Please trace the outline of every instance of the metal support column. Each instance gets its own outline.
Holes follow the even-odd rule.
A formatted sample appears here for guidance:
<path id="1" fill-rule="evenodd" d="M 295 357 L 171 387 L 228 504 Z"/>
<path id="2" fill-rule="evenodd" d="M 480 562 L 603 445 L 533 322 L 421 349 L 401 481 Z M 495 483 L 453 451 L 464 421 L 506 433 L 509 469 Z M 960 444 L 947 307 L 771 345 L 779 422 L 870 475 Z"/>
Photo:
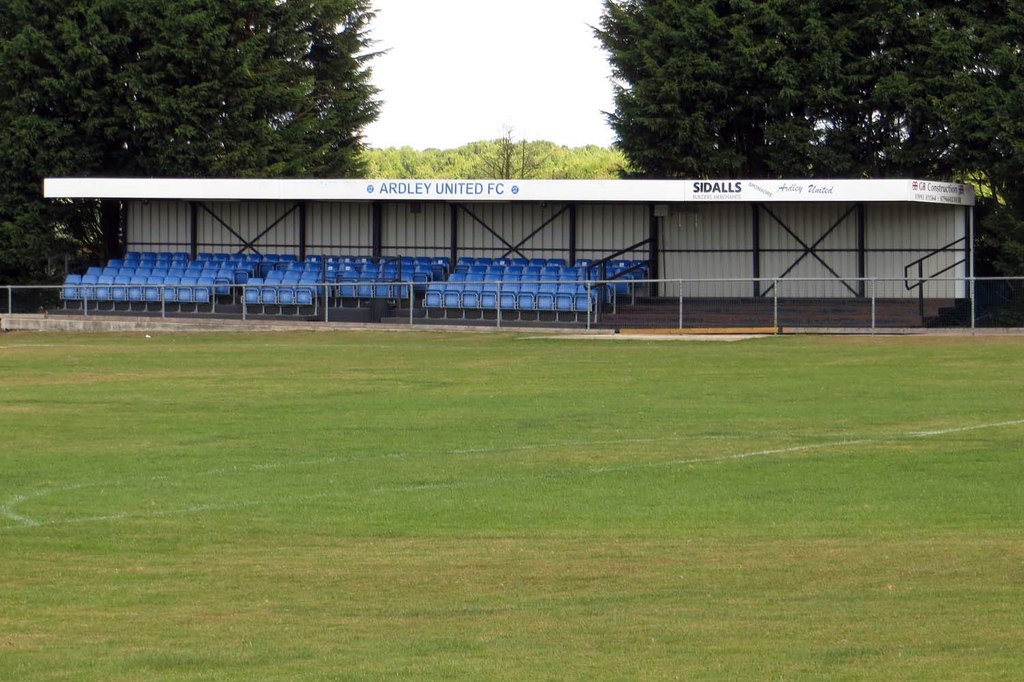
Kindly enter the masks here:
<path id="1" fill-rule="evenodd" d="M 861 299 L 866 296 L 865 288 L 866 266 L 865 212 L 865 208 L 863 203 L 858 203 L 856 212 L 857 263 L 858 295 Z"/>
<path id="2" fill-rule="evenodd" d="M 976 326 L 975 276 L 975 206 L 970 206 L 965 211 L 965 220 L 967 224 L 967 262 L 969 282 L 969 289 L 971 324 L 973 330 Z"/>
<path id="3" fill-rule="evenodd" d="M 459 253 L 459 244 L 458 227 L 459 223 L 458 214 L 458 208 L 456 204 L 450 203 L 449 208 L 450 236 L 450 247 L 449 256 L 451 269 L 455 267 Z"/>
<path id="4" fill-rule="evenodd" d="M 383 220 L 383 208 L 381 202 L 374 201 L 372 205 L 372 249 L 371 254 L 374 259 L 378 259 L 382 256 Z"/>
<path id="5" fill-rule="evenodd" d="M 761 296 L 761 252 L 760 241 L 761 235 L 760 212 L 759 204 L 751 204 L 752 216 L 751 214 L 752 245 L 751 249 L 752 253 L 752 263 L 753 295 L 756 299 Z"/>
<path id="6" fill-rule="evenodd" d="M 655 297 L 659 296 L 659 286 L 657 282 L 660 276 L 659 259 L 660 261 L 660 233 L 659 226 L 660 224 L 656 208 L 654 204 L 649 204 L 649 228 L 648 251 L 648 258 L 650 265 L 650 278 L 656 281 L 651 286 L 650 296 Z"/>
<path id="7" fill-rule="evenodd" d="M 307 254 L 307 206 L 306 202 L 301 202 L 298 207 L 298 237 L 299 243 L 298 247 L 299 251 L 298 258 L 300 262 L 304 262 Z"/>
<path id="8" fill-rule="evenodd" d="M 195 260 L 198 256 L 198 207 L 197 202 L 191 201 L 189 204 L 189 241 L 190 259 Z"/>
<path id="9" fill-rule="evenodd" d="M 570 204 L 568 208 L 568 263 L 575 265 L 577 258 L 577 208 L 575 204 Z"/>

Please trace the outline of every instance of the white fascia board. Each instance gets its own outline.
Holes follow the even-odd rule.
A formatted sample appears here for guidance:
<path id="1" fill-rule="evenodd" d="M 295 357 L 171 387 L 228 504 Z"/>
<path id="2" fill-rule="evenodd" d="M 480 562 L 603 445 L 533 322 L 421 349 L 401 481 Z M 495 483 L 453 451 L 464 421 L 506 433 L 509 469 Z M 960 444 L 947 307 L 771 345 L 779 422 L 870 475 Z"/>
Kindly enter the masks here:
<path id="1" fill-rule="evenodd" d="M 44 197 L 55 199 L 87 198 L 197 200 L 388 201 L 517 202 L 711 203 L 734 202 L 749 203 L 802 202 L 916 202 L 973 206 L 975 199 L 973 188 L 961 184 L 902 179 L 886 180 L 493 180 L 269 179 L 150 179 L 128 178 L 49 178 L 44 181 Z"/>

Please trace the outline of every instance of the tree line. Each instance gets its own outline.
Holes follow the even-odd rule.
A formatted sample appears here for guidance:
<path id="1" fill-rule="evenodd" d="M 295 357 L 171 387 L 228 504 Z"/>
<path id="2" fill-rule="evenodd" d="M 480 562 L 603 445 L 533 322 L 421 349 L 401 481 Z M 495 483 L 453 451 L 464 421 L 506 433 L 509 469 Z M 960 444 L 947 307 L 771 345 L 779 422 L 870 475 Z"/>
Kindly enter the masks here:
<path id="1" fill-rule="evenodd" d="M 438 149 L 416 150 L 409 147 L 377 149 L 368 149 L 364 154 L 368 176 L 376 178 L 450 178 L 457 179 L 490 178 L 526 179 L 535 178 L 558 179 L 616 179 L 628 171 L 625 157 L 619 150 L 593 145 L 572 148 L 545 141 L 516 140 L 511 128 L 506 127 L 499 138 L 469 143 L 454 149 L 442 150 Z"/>
<path id="2" fill-rule="evenodd" d="M 1003 273 L 1024 274 L 1024 3 L 1019 0 L 799 0 L 792 2 L 748 0 L 605 0 L 601 23 L 594 31 L 608 53 L 615 81 L 615 109 L 609 120 L 635 174 L 642 177 L 855 178 L 907 177 L 969 182 L 979 188 L 980 256 Z"/>
<path id="3" fill-rule="evenodd" d="M 992 272 L 1024 274 L 1024 92 L 1024 0 L 796 0 L 606 0 L 596 33 L 612 65 L 616 104 L 608 116 L 617 139 L 615 148 L 563 148 L 550 142 L 515 140 L 509 128 L 499 137 L 450 150 L 366 149 L 362 132 L 382 108 L 373 80 L 372 0 L 7 0 L 0 4 L 0 283 L 45 281 L 48 257 L 71 251 L 99 258 L 114 247 L 121 219 L 119 202 L 48 202 L 41 199 L 41 180 L 48 176 L 234 177 L 352 177 L 725 178 L 904 177 L 969 182 L 979 189 L 979 261 Z"/>
<path id="4" fill-rule="evenodd" d="M 362 128 L 376 118 L 380 105 L 368 66 L 374 55 L 368 29 L 373 16 L 368 0 L 130 0 L 4 0 L 0 10 L 0 282 L 41 281 L 46 275 L 46 255 L 78 250 L 101 255 L 115 238 L 120 217 L 118 202 L 61 204 L 41 200 L 41 179 L 48 176 L 165 177 L 349 177 L 364 174 Z"/>

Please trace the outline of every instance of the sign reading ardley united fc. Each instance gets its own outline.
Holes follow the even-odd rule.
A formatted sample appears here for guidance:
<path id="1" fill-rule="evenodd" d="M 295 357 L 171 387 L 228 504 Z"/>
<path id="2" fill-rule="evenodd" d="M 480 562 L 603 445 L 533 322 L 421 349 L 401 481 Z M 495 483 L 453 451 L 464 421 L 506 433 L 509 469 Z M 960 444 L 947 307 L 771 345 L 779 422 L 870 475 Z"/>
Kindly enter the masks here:
<path id="1" fill-rule="evenodd" d="M 213 200 L 408 201 L 479 202 L 642 203 L 733 202 L 754 203 L 787 202 L 916 202 L 969 206 L 975 203 L 974 189 L 966 185 L 922 180 L 772 180 L 756 179 L 660 180 L 500 180 L 400 179 L 167 179 L 121 178 L 47 178 L 44 182 L 44 196 L 49 198 Z"/>

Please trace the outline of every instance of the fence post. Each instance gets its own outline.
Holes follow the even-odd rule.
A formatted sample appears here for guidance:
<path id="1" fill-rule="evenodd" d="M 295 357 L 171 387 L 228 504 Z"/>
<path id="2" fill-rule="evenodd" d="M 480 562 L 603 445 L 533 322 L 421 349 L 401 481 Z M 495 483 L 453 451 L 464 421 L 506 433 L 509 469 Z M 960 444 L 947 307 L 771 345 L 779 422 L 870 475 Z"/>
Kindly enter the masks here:
<path id="1" fill-rule="evenodd" d="M 777 334 L 780 328 L 779 312 L 778 301 L 780 282 L 778 279 L 773 279 L 773 285 L 772 289 L 773 295 L 773 314 L 774 326 Z"/>
<path id="2" fill-rule="evenodd" d="M 680 279 L 679 284 L 679 293 L 678 316 L 678 329 L 683 329 L 684 302 L 683 301 L 683 283 Z"/>
<path id="3" fill-rule="evenodd" d="M 496 324 L 497 328 L 501 329 L 501 323 L 502 313 L 501 304 L 502 282 L 497 282 L 496 303 Z M 481 318 L 483 318 L 484 313 L 481 311 Z M 557 311 L 554 313 L 557 321 Z"/>
<path id="4" fill-rule="evenodd" d="M 9 286 L 7 288 L 8 297 L 7 314 L 13 314 L 13 287 Z"/>
<path id="5" fill-rule="evenodd" d="M 415 295 L 414 282 L 410 281 L 408 285 L 409 309 L 409 322 L 410 326 L 415 326 L 414 317 Z"/>
<path id="6" fill-rule="evenodd" d="M 242 306 L 242 320 L 245 321 L 247 317 L 247 303 L 246 296 L 247 284 L 241 284 Z"/>
<path id="7" fill-rule="evenodd" d="M 585 284 L 587 293 L 587 320 L 586 327 L 587 331 L 591 331 L 591 314 L 595 304 L 593 302 L 593 289 L 591 281 L 588 279 Z"/>
<path id="8" fill-rule="evenodd" d="M 876 329 L 876 310 L 877 288 L 877 279 L 871 279 L 871 328 L 873 334 Z"/>
<path id="9" fill-rule="evenodd" d="M 323 285 L 324 289 L 323 304 L 324 323 L 329 322 L 329 305 L 330 285 L 325 281 Z"/>
<path id="10" fill-rule="evenodd" d="M 975 294 L 975 277 L 972 275 L 969 280 L 970 292 L 970 303 L 971 325 L 972 330 L 976 328 L 976 307 Z"/>

